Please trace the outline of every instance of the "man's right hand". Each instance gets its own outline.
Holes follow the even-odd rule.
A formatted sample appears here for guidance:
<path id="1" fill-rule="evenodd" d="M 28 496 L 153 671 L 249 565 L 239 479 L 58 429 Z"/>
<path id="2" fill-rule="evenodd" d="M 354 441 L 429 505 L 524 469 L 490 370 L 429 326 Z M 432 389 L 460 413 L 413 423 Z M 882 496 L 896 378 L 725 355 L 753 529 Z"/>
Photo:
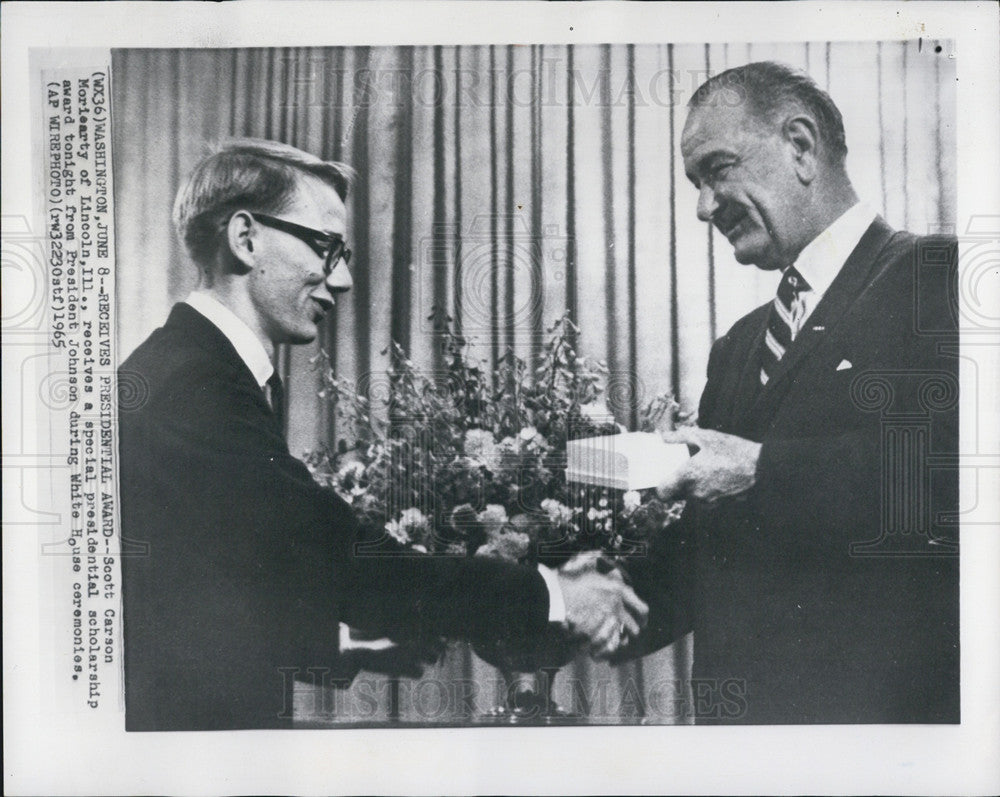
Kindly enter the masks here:
<path id="1" fill-rule="evenodd" d="M 620 570 L 606 567 L 606 562 L 598 552 L 588 552 L 574 557 L 557 572 L 566 607 L 567 622 L 571 631 L 587 638 L 590 643 L 590 653 L 596 658 L 609 658 L 632 636 L 638 635 L 648 616 L 648 607 L 625 582 Z"/>

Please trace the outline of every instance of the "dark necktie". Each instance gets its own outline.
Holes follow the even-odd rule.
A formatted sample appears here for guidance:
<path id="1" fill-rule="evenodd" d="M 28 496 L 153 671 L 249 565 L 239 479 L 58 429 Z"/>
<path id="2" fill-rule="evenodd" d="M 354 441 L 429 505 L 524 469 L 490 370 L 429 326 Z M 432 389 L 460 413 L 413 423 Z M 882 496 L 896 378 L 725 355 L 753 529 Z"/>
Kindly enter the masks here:
<path id="1" fill-rule="evenodd" d="M 275 370 L 266 382 L 268 400 L 273 412 L 283 423 L 285 408 L 284 403 L 285 401 L 282 381 Z"/>
<path id="2" fill-rule="evenodd" d="M 776 296 L 772 304 L 761 357 L 760 382 L 764 386 L 773 375 L 779 362 L 801 328 L 805 307 L 800 295 L 811 290 L 809 285 L 794 267 L 789 267 L 785 271 L 779 284 Z"/>

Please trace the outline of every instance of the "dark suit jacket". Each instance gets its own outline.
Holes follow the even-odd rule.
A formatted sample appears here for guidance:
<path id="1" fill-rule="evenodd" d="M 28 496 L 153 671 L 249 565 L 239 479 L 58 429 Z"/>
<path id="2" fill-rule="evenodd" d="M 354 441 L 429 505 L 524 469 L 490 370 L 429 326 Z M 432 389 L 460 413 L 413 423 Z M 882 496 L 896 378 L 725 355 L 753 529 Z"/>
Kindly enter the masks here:
<path id="1" fill-rule="evenodd" d="M 128 730 L 282 727 L 290 722 L 290 673 L 312 667 L 336 676 L 338 621 L 394 635 L 430 634 L 482 639 L 540 630 L 547 623 L 548 597 L 544 581 L 535 570 L 489 559 L 355 555 L 356 525 L 350 509 L 340 498 L 316 485 L 303 463 L 290 455 L 278 420 L 243 361 L 219 330 L 190 306 L 178 303 L 167 321 L 122 364 L 120 377 L 146 398 L 139 406 L 121 411 L 120 432 L 123 555 L 126 721 Z"/>
<path id="2" fill-rule="evenodd" d="M 954 239 L 896 233 L 878 218 L 864 235 L 765 387 L 759 385 L 760 355 L 770 304 L 743 317 L 712 347 L 698 424 L 763 443 L 754 487 L 747 494 L 711 505 L 690 501 L 680 524 L 659 540 L 650 558 L 631 565 L 640 590 L 655 603 L 648 636 L 635 653 L 646 652 L 694 628 L 694 710 L 698 722 L 796 723 L 823 722 L 959 722 L 957 505 L 958 398 Z"/>

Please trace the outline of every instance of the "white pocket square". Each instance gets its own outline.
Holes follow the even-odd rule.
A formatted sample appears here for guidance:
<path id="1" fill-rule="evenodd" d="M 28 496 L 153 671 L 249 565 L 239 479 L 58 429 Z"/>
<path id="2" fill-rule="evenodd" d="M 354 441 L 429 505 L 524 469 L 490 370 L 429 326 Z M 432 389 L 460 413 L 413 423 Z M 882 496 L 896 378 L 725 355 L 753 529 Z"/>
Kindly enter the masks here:
<path id="1" fill-rule="evenodd" d="M 850 369 L 854 366 L 852 364 L 848 359 L 843 359 L 837 366 L 836 370 L 839 371 Z"/>

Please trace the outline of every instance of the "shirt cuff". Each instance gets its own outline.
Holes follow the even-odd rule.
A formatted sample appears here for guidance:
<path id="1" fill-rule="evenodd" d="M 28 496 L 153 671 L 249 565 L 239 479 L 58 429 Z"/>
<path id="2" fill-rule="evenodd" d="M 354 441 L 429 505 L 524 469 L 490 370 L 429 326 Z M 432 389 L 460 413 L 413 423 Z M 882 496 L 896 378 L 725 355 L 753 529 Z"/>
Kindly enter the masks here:
<path id="1" fill-rule="evenodd" d="M 564 598 L 559 582 L 557 573 L 553 570 L 539 563 L 538 571 L 544 580 L 549 594 L 549 610 L 548 621 L 554 623 L 566 623 L 566 610 Z"/>

